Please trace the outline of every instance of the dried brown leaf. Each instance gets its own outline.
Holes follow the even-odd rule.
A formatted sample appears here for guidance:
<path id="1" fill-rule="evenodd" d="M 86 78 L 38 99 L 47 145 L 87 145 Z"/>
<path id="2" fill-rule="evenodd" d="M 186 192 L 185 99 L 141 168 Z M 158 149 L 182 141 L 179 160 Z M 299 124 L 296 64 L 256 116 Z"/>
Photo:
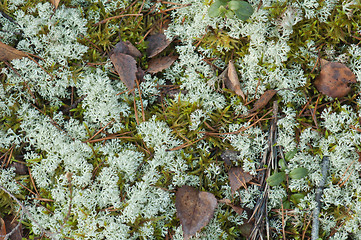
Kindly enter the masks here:
<path id="1" fill-rule="evenodd" d="M 156 33 L 158 34 L 150 35 L 147 39 L 147 40 L 149 43 L 146 52 L 149 58 L 151 58 L 155 56 L 164 50 L 172 41 L 166 38 L 166 36 L 162 33 Z"/>
<path id="2" fill-rule="evenodd" d="M 28 169 L 26 165 L 24 163 L 20 162 L 14 162 L 10 163 L 8 167 L 11 168 L 9 167 L 14 167 L 15 169 L 14 173 L 21 175 L 28 175 L 29 173 L 28 174 Z"/>
<path id="3" fill-rule="evenodd" d="M 350 83 L 356 83 L 356 77 L 354 73 L 345 65 L 341 63 L 337 62 L 331 62 L 321 59 L 321 70 L 320 74 L 316 79 L 314 83 L 317 89 L 322 93 L 328 96 L 335 98 L 340 98 L 346 96 L 351 90 Z"/>
<path id="4" fill-rule="evenodd" d="M 50 0 L 51 4 L 55 7 L 56 10 L 60 2 L 60 0 Z"/>
<path id="5" fill-rule="evenodd" d="M 240 83 L 238 77 L 237 71 L 234 64 L 232 60 L 230 60 L 228 65 L 228 69 L 227 78 L 224 78 L 224 81 L 227 88 L 233 91 L 234 91 L 239 97 L 240 95 L 245 102 L 245 96 L 242 90 L 241 89 Z"/>
<path id="6" fill-rule="evenodd" d="M 274 90 L 270 89 L 272 90 L 267 90 L 256 102 L 254 105 L 254 106 L 250 111 L 250 112 L 254 112 L 266 106 L 268 103 L 277 92 L 277 90 Z"/>
<path id="7" fill-rule="evenodd" d="M 228 172 L 230 183 L 231 189 L 231 193 L 233 194 L 242 186 L 246 188 L 247 188 L 246 184 L 251 181 L 253 177 L 250 173 L 246 172 L 243 171 L 242 167 L 232 167 Z"/>
<path id="8" fill-rule="evenodd" d="M 114 50 L 113 48 L 112 54 L 117 53 L 121 53 L 133 56 L 135 58 L 139 58 L 143 55 L 141 53 L 131 42 L 127 41 L 125 42 L 121 41 L 116 44 Z"/>
<path id="9" fill-rule="evenodd" d="M 155 58 L 151 59 L 148 64 L 148 67 L 147 72 L 154 74 L 170 67 L 178 57 L 176 56 L 164 56 L 166 57 Z"/>
<path id="10" fill-rule="evenodd" d="M 144 80 L 145 72 L 139 67 L 137 68 L 136 77 L 139 81 L 140 82 L 142 82 Z"/>
<path id="11" fill-rule="evenodd" d="M 213 194 L 207 192 L 199 191 L 189 186 L 184 186 L 179 188 L 176 194 L 176 205 L 177 215 L 180 220 L 183 230 L 184 239 L 188 239 L 196 234 L 200 230 L 209 223 L 213 216 L 215 209 L 217 205 L 217 200 Z"/>
<path id="12" fill-rule="evenodd" d="M 0 61 L 10 61 L 14 59 L 19 59 L 27 56 L 27 54 L 12 47 L 5 44 L 1 42 L 0 43 Z"/>
<path id="13" fill-rule="evenodd" d="M 115 68 L 115 69 L 119 76 L 121 80 L 126 86 L 129 90 L 130 90 L 134 89 L 135 85 L 137 68 L 135 59 L 131 56 L 123 53 L 115 52 L 110 57 L 111 60 Z"/>

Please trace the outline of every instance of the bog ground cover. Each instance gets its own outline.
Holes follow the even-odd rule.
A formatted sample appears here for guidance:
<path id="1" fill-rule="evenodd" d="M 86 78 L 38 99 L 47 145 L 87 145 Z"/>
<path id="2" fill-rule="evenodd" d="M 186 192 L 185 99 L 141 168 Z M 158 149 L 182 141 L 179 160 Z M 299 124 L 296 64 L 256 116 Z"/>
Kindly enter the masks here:
<path id="1" fill-rule="evenodd" d="M 167 1 L 86 0 L 36 1 L 2 0 L 0 4 L 0 65 L 1 69 L 0 106 L 0 239 L 159 239 L 361 239 L 360 171 L 361 133 L 360 119 L 361 39 L 361 3 L 357 1 L 316 0 L 294 1 L 179 0 Z"/>

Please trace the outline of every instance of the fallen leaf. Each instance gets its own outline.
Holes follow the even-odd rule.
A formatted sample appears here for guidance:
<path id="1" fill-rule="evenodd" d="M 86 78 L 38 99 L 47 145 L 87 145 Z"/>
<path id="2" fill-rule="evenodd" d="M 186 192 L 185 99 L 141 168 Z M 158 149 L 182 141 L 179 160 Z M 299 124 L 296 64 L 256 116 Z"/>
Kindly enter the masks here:
<path id="1" fill-rule="evenodd" d="M 251 181 L 253 177 L 250 173 L 246 172 L 244 172 L 242 167 L 232 167 L 228 172 L 230 183 L 231 189 L 231 193 L 233 194 L 242 186 L 246 188 L 247 188 L 246 184 Z"/>
<path id="2" fill-rule="evenodd" d="M 254 106 L 250 111 L 250 112 L 254 112 L 266 106 L 268 103 L 277 92 L 277 90 L 274 90 L 270 89 L 272 90 L 267 90 L 256 102 L 254 105 Z"/>
<path id="3" fill-rule="evenodd" d="M 179 188 L 176 194 L 176 205 L 177 215 L 180 220 L 182 227 L 183 231 L 184 239 L 188 239 L 196 234 L 200 230 L 207 225 L 212 218 L 217 204 L 217 200 L 213 194 L 211 193 L 196 190 L 195 188 L 188 186 L 184 186 Z"/>
<path id="4" fill-rule="evenodd" d="M 142 82 L 144 78 L 145 74 L 145 73 L 139 66 L 137 69 L 136 75 L 136 79 L 140 80 L 138 81 L 141 82 Z"/>
<path id="5" fill-rule="evenodd" d="M 143 55 L 141 53 L 131 42 L 127 41 L 125 42 L 121 41 L 116 44 L 114 49 L 113 50 L 112 54 L 117 53 L 121 53 L 133 56 L 135 58 L 139 58 Z"/>
<path id="6" fill-rule="evenodd" d="M 314 83 L 318 91 L 328 96 L 335 98 L 340 98 L 346 96 L 351 90 L 350 83 L 356 83 L 356 77 L 354 73 L 345 65 L 341 63 L 337 62 L 330 62 L 321 58 L 321 70 L 320 74 L 316 79 Z"/>
<path id="7" fill-rule="evenodd" d="M 50 0 L 51 4 L 55 7 L 56 10 L 60 2 L 60 0 Z"/>
<path id="8" fill-rule="evenodd" d="M 22 240 L 22 224 L 17 221 L 16 218 L 14 221 L 14 217 L 13 215 L 9 215 L 4 218 L 6 228 L 6 232 L 10 233 L 11 232 L 14 230 L 10 237 L 11 240 Z M 17 228 L 15 231 L 14 228 Z"/>
<path id="9" fill-rule="evenodd" d="M 225 84 L 227 88 L 233 91 L 239 96 L 241 96 L 244 101 L 246 100 L 243 91 L 241 90 L 240 83 L 238 78 L 237 71 L 232 60 L 230 60 L 228 66 L 228 72 L 227 74 L 228 78 L 225 78 Z"/>
<path id="10" fill-rule="evenodd" d="M 166 36 L 162 33 L 156 33 L 158 34 L 150 35 L 147 39 L 147 40 L 149 43 L 146 52 L 149 58 L 151 58 L 155 56 L 164 50 L 172 41 L 166 38 Z"/>
<path id="11" fill-rule="evenodd" d="M 1 42 L 0 43 L 0 61 L 10 61 L 14 59 L 19 59 L 27 56 L 27 54 L 12 47 L 5 44 Z"/>
<path id="12" fill-rule="evenodd" d="M 115 69 L 119 76 L 121 80 L 126 86 L 129 90 L 130 90 L 134 89 L 135 85 L 137 68 L 135 59 L 131 56 L 123 53 L 115 52 L 110 57 L 111 60 L 115 68 Z"/>
<path id="13" fill-rule="evenodd" d="M 10 163 L 8 167 L 11 168 L 9 167 L 14 167 L 15 169 L 14 173 L 21 175 L 28 175 L 29 173 L 28 174 L 28 169 L 26 165 L 22 162 L 13 162 L 11 163 Z"/>
<path id="14" fill-rule="evenodd" d="M 154 74 L 170 67 L 178 57 L 176 56 L 164 56 L 166 57 L 154 58 L 148 62 L 148 67 L 147 72 Z"/>
<path id="15" fill-rule="evenodd" d="M 0 236 L 0 240 L 5 240 L 5 237 L 6 233 L 7 234 L 4 220 L 0 217 L 0 235 L 3 235 L 4 237 L 2 237 Z"/>
<path id="16" fill-rule="evenodd" d="M 224 203 L 229 206 L 232 207 L 233 210 L 239 215 L 241 215 L 243 213 L 244 209 L 241 207 L 237 206 L 233 204 L 232 204 L 230 199 L 223 199 L 219 200 L 220 203 Z"/>

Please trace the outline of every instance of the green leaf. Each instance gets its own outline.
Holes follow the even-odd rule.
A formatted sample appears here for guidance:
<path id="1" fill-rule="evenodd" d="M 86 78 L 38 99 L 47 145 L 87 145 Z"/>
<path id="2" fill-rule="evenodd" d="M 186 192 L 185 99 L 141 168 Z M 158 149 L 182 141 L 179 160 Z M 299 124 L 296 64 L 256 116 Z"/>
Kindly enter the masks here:
<path id="1" fill-rule="evenodd" d="M 227 1 L 225 0 L 217 0 L 209 7 L 208 12 L 209 17 L 215 17 L 219 16 L 221 12 L 220 9 L 221 6 L 225 6 L 227 3 Z"/>
<path id="2" fill-rule="evenodd" d="M 297 153 L 297 149 L 296 148 L 286 153 L 285 156 L 286 161 L 288 161 L 293 158 L 296 154 Z"/>
<path id="3" fill-rule="evenodd" d="M 225 16 L 229 18 L 233 18 L 234 16 L 234 12 L 229 10 L 227 12 L 226 10 Z"/>
<path id="4" fill-rule="evenodd" d="M 235 11 L 242 7 L 242 5 L 241 7 L 242 3 L 240 3 L 245 1 L 231 1 L 228 3 L 229 9 L 230 9 Z"/>
<path id="5" fill-rule="evenodd" d="M 291 197 L 292 202 L 294 202 L 296 204 L 300 203 L 301 199 L 304 198 L 305 195 L 301 193 L 295 193 L 297 194 L 292 194 Z"/>
<path id="6" fill-rule="evenodd" d="M 277 186 L 281 184 L 285 179 L 286 178 L 286 174 L 283 172 L 278 172 L 276 173 L 275 173 L 267 178 L 267 183 L 271 186 Z"/>
<path id="7" fill-rule="evenodd" d="M 291 206 L 289 201 L 287 200 L 288 201 L 284 201 L 283 204 L 283 208 L 286 209 L 291 209 Z"/>
<path id="8" fill-rule="evenodd" d="M 286 165 L 285 160 L 284 159 L 280 159 L 278 163 L 281 169 L 281 171 L 283 171 L 287 168 Z"/>
<path id="9" fill-rule="evenodd" d="M 301 168 L 296 168 L 292 170 L 289 174 L 289 178 L 290 177 L 294 179 L 300 179 L 304 177 L 308 174 L 308 170 L 306 168 L 300 167 Z"/>
<path id="10" fill-rule="evenodd" d="M 252 6 L 247 2 L 243 1 L 230 1 L 229 6 L 231 7 L 232 4 L 232 7 L 237 9 L 238 10 L 234 10 L 237 17 L 241 20 L 245 21 L 253 14 L 254 10 Z M 236 3 L 231 4 L 230 3 L 232 2 L 238 2 Z"/>

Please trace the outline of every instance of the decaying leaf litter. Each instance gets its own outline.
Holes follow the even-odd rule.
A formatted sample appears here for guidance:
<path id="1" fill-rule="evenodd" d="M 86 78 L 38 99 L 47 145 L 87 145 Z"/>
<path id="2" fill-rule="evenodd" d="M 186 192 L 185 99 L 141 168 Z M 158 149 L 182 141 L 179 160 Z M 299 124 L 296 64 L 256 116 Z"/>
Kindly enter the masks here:
<path id="1" fill-rule="evenodd" d="M 270 187 L 279 185 L 284 179 L 277 178 L 275 183 L 266 180 L 272 180 L 271 172 L 277 168 L 278 151 L 282 153 L 282 149 L 274 147 L 277 141 L 277 122 L 278 106 L 275 101 L 273 107 L 273 114 L 269 130 L 268 147 L 264 154 L 262 161 L 263 165 L 259 170 L 257 177 L 245 172 L 242 167 L 230 167 L 228 171 L 229 183 L 233 194 L 241 188 L 247 189 L 247 184 L 258 184 L 263 194 L 257 203 L 252 215 L 249 219 L 248 225 L 244 224 L 239 228 L 248 228 L 246 236 L 253 239 L 269 238 L 270 231 L 267 221 L 267 195 Z M 147 39 L 149 43 L 146 52 L 148 58 L 148 68 L 144 69 L 139 66 L 142 53 L 129 41 L 120 41 L 110 54 L 110 59 L 120 79 L 126 86 L 129 91 L 133 91 L 137 86 L 137 81 L 141 81 L 145 71 L 152 74 L 157 74 L 168 68 L 177 60 L 177 56 L 172 55 L 166 56 L 159 56 L 169 45 L 172 41 L 166 38 L 163 33 L 150 34 Z M 238 214 L 242 214 L 243 208 L 232 203 L 230 199 L 217 199 L 212 193 L 201 191 L 189 186 L 182 186 L 177 191 L 175 201 L 178 217 L 183 228 L 184 239 L 188 239 L 204 228 L 211 220 L 218 203 L 223 203 L 229 206 Z M 356 84 L 356 76 L 347 66 L 341 63 L 328 61 L 321 59 L 320 73 L 313 83 L 316 89 L 321 93 L 333 98 L 343 98 L 352 92 L 352 84 Z M 271 89 L 266 91 L 252 105 L 247 102 L 249 95 L 244 93 L 241 88 L 239 74 L 233 61 L 229 60 L 226 68 L 219 77 L 224 81 L 225 87 L 241 98 L 245 103 L 249 104 L 249 114 L 253 116 L 270 108 L 271 99 L 276 99 L 278 90 Z M 27 54 L 0 42 L 0 61 L 7 61 L 27 57 Z M 298 171 L 290 171 L 290 175 L 302 176 L 307 175 L 307 169 L 299 167 Z M 61 1 L 50 1 L 56 9 Z M 273 175 L 280 174 L 287 175 L 282 172 L 277 172 Z M 256 183 L 250 181 L 257 178 Z M 314 111 L 317 112 L 317 103 Z"/>

